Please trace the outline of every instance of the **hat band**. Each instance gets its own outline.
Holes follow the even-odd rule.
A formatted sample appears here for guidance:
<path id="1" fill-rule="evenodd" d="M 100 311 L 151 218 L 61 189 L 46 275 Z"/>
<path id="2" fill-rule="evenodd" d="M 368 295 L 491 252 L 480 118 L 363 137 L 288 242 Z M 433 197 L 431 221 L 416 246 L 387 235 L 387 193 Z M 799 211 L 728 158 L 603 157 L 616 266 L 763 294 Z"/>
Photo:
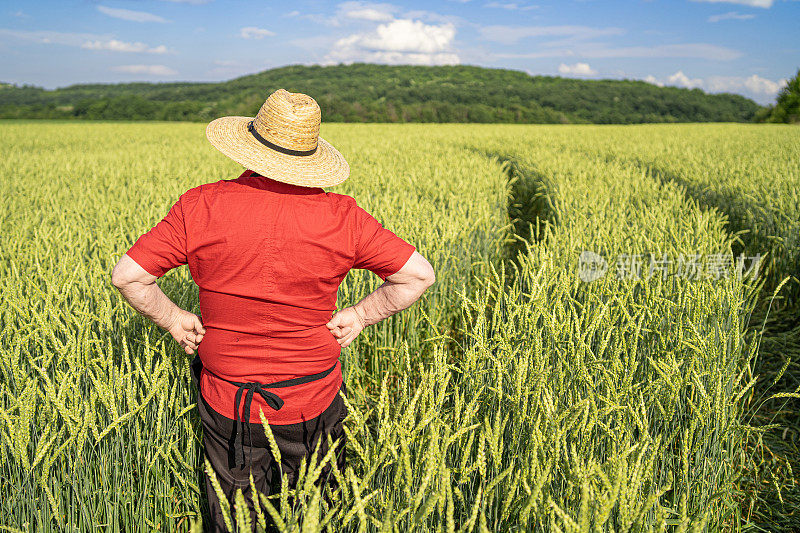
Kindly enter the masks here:
<path id="1" fill-rule="evenodd" d="M 271 142 L 260 135 L 256 130 L 252 120 L 248 124 L 248 131 L 262 144 L 269 148 L 288 155 L 297 156 L 306 156 L 314 154 L 318 148 L 316 147 L 310 150 L 294 150 L 282 147 L 276 144 Z"/>

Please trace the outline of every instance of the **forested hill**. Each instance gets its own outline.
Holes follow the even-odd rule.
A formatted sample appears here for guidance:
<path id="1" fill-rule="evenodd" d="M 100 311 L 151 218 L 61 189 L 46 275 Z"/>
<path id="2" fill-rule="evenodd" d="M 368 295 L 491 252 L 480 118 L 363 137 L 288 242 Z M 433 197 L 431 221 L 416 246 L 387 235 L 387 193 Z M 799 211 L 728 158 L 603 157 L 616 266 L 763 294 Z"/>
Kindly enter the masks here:
<path id="1" fill-rule="evenodd" d="M 54 90 L 0 84 L 0 118 L 56 118 L 208 121 L 223 115 L 253 116 L 270 92 L 278 88 L 310 94 L 319 102 L 325 122 L 506 122 L 529 123 L 609 123 L 751 121 L 761 106 L 738 94 L 707 94 L 698 89 L 660 87 L 641 81 L 619 80 L 580 80 L 556 77 L 534 76 L 518 71 L 465 66 L 397 66 L 354 64 L 346 66 L 288 66 L 217 83 L 143 83 L 75 85 Z"/>

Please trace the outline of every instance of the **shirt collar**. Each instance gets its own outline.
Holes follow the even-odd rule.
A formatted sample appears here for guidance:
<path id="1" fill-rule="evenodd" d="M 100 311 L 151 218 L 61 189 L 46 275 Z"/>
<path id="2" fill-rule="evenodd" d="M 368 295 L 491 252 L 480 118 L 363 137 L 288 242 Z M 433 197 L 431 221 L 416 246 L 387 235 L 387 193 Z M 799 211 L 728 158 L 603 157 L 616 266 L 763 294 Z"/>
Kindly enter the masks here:
<path id="1" fill-rule="evenodd" d="M 308 187 L 290 184 L 278 181 L 261 175 L 251 170 L 246 170 L 239 176 L 239 180 L 243 178 L 248 179 L 257 184 L 258 188 L 268 190 L 279 193 L 290 194 L 304 195 L 321 194 L 325 192 L 321 187 Z"/>

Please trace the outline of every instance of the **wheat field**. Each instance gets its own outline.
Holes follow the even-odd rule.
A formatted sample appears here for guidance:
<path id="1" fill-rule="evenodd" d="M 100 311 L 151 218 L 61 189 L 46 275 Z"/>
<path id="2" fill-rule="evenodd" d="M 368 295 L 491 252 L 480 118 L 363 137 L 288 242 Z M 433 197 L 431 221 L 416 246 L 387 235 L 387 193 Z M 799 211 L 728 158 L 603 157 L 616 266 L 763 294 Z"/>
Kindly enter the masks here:
<path id="1" fill-rule="evenodd" d="M 311 481 L 322 465 L 309 464 L 295 489 L 259 499 L 257 523 L 251 525 L 241 497 L 227 510 L 231 530 L 265 529 L 270 521 L 281 531 L 691 531 L 791 530 L 800 526 L 800 495 L 792 468 L 798 441 L 798 280 L 800 200 L 800 130 L 788 126 L 720 125 L 601 126 L 399 125 L 326 125 L 321 133 L 349 159 L 352 177 L 333 191 L 347 194 L 427 257 L 437 272 L 437 282 L 414 307 L 366 330 L 342 355 L 350 415 L 346 420 L 348 468 L 339 473 L 341 490 L 325 498 Z M 167 334 L 134 312 L 109 283 L 111 268 L 136 239 L 162 218 L 180 193 L 198 184 L 236 177 L 242 169 L 211 148 L 201 124 L 0 122 L 0 222 L 0 531 L 199 531 L 205 509 L 201 433 L 187 357 Z M 197 291 L 185 266 L 164 275 L 158 285 L 181 307 L 199 313 Z M 353 270 L 339 289 L 339 306 L 350 305 L 379 285 L 377 276 Z M 585 251 L 603 259 L 606 270 L 597 280 L 583 280 Z M 760 257 L 758 273 L 740 261 Z"/>

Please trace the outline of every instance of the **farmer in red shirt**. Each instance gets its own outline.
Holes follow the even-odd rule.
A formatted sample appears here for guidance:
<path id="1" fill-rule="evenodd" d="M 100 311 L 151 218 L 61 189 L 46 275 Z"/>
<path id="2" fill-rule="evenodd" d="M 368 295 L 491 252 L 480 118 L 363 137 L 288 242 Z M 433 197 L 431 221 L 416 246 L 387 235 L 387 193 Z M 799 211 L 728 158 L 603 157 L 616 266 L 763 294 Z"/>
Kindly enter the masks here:
<path id="1" fill-rule="evenodd" d="M 113 269 L 112 282 L 135 309 L 169 332 L 189 355 L 197 351 L 191 373 L 200 390 L 198 407 L 203 426 L 205 454 L 229 500 L 241 488 L 251 506 L 249 477 L 252 472 L 257 491 L 268 495 L 279 483 L 277 468 L 258 414 L 263 411 L 280 449 L 282 473 L 295 483 L 302 458 L 309 457 L 320 440 L 320 453 L 327 453 L 326 435 L 338 440 L 336 459 L 339 469 L 344 472 L 344 435 L 341 424 L 347 413 L 340 391 L 346 393 L 339 362 L 340 352 L 366 327 L 412 305 L 434 281 L 433 269 L 414 247 L 386 229 L 350 197 L 321 189 L 341 183 L 349 176 L 349 166 L 340 153 L 319 136 L 320 108 L 310 96 L 279 90 L 269 96 L 256 117 L 224 117 L 209 123 L 205 134 L 215 147 L 248 169 L 240 177 L 198 186 L 181 195 L 163 220 L 136 241 Z M 156 278 L 185 263 L 198 287 L 201 317 L 177 307 L 158 287 Z M 334 314 L 338 286 L 352 268 L 374 271 L 385 283 L 361 301 Z M 221 505 L 208 479 L 206 485 L 213 527 L 223 530 Z M 319 481 L 324 483 L 330 472 L 326 467 Z"/>

